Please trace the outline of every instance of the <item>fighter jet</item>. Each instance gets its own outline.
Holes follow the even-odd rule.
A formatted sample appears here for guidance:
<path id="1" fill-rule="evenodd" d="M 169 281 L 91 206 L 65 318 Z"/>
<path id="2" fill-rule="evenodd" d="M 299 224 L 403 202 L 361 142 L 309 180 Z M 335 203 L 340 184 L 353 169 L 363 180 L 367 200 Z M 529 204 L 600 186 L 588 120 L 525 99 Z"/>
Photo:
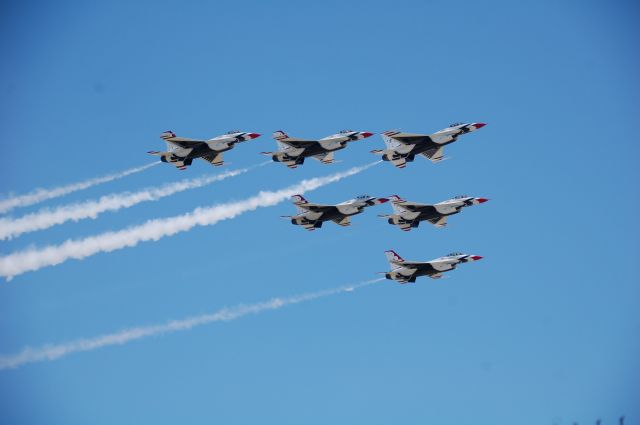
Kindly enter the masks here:
<path id="1" fill-rule="evenodd" d="M 293 169 L 303 164 L 306 158 L 311 157 L 325 164 L 329 164 L 333 162 L 334 158 L 334 152 L 345 148 L 348 142 L 359 140 L 369 137 L 374 133 L 349 130 L 343 130 L 336 134 L 331 135 L 319 140 L 309 140 L 290 137 L 282 131 L 277 131 L 273 133 L 273 137 L 276 141 L 278 146 L 278 151 L 274 152 L 262 152 L 262 154 L 272 157 L 273 161 L 283 163 L 288 167 Z"/>
<path id="2" fill-rule="evenodd" d="M 388 250 L 385 254 L 392 270 L 389 272 L 381 272 L 387 279 L 394 280 L 402 284 L 415 282 L 416 278 L 422 276 L 427 276 L 433 279 L 438 279 L 442 277 L 444 272 L 455 269 L 458 264 L 481 260 L 483 257 L 476 255 L 471 255 L 459 253 L 454 253 L 426 262 L 420 262 L 406 261 L 393 250 Z"/>
<path id="3" fill-rule="evenodd" d="M 309 203 L 302 195 L 294 195 L 291 200 L 297 208 L 298 214 L 294 216 L 281 216 L 284 218 L 290 218 L 292 224 L 301 226 L 310 231 L 317 229 L 322 227 L 323 222 L 330 220 L 341 226 L 350 226 L 350 216 L 362 213 L 366 207 L 381 204 L 387 202 L 388 198 L 377 198 L 366 195 L 359 196 L 354 199 L 349 200 L 336 205 L 326 205 Z"/>
<path id="4" fill-rule="evenodd" d="M 460 213 L 462 208 L 487 202 L 488 198 L 479 198 L 462 195 L 453 198 L 433 205 L 415 203 L 406 201 L 397 195 L 393 195 L 389 197 L 395 213 L 390 215 L 380 215 L 378 216 L 388 218 L 388 224 L 397 225 L 402 231 L 409 231 L 413 228 L 418 228 L 420 221 L 428 221 L 435 226 L 441 228 L 446 226 L 448 216 Z"/>
<path id="5" fill-rule="evenodd" d="M 167 143 L 167 151 L 163 152 L 155 151 L 149 151 L 148 154 L 160 156 L 161 161 L 175 165 L 178 169 L 183 170 L 190 166 L 193 160 L 199 158 L 204 160 L 215 166 L 219 166 L 223 165 L 223 152 L 230 150 L 238 143 L 254 139 L 261 135 L 257 133 L 242 132 L 238 130 L 234 130 L 208 140 L 202 140 L 178 137 L 171 131 L 165 131 L 159 136 Z"/>
<path id="6" fill-rule="evenodd" d="M 485 123 L 455 123 L 446 128 L 430 135 L 420 134 L 405 133 L 398 131 L 389 131 L 382 133 L 382 137 L 386 145 L 387 149 L 383 150 L 373 150 L 372 153 L 382 155 L 383 161 L 389 161 L 395 166 L 399 168 L 404 168 L 407 162 L 412 162 L 416 155 L 421 155 L 428 159 L 434 163 L 444 160 L 444 146 L 455 142 L 460 135 L 468 133 L 484 127 Z"/>

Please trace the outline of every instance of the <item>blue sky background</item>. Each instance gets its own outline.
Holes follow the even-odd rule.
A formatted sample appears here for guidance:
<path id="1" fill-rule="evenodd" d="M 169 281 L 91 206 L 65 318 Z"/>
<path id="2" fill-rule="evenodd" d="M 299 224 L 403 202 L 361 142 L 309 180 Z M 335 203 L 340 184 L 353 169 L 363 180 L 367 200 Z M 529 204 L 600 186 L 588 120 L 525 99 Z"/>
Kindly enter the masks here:
<path id="1" fill-rule="evenodd" d="M 433 1 L 355 2 L 4 2 L 0 14 L 0 78 L 3 166 L 0 170 L 0 192 L 25 193 L 36 187 L 52 187 L 148 163 L 146 151 L 165 147 L 158 135 L 168 128 L 185 137 L 212 137 L 235 127 L 264 135 L 227 153 L 228 168 L 263 162 L 258 152 L 276 148 L 270 132 L 280 129 L 304 138 L 322 137 L 344 128 L 378 132 L 395 128 L 413 132 L 434 132 L 455 121 L 482 121 L 489 125 L 446 149 L 451 160 L 435 165 L 419 158 L 402 171 L 385 164 L 309 194 L 308 199 L 323 203 L 339 202 L 362 193 L 380 196 L 396 193 L 414 201 L 435 202 L 463 193 L 492 199 L 451 219 L 447 230 L 425 226 L 405 234 L 375 216 L 391 210 L 386 204 L 355 218 L 351 229 L 331 225 L 308 233 L 277 218 L 294 210 L 288 203 L 152 243 L 28 273 L 0 285 L 0 354 L 13 354 L 27 345 L 40 346 L 213 311 L 219 308 L 367 280 L 388 267 L 382 251 L 392 248 L 408 259 L 429 260 L 454 250 L 483 255 L 485 260 L 458 268 L 448 279 L 401 286 L 388 281 L 358 291 L 245 318 L 0 372 L 0 423 L 126 423 L 325 424 L 330 423 L 547 424 L 592 423 L 600 416 L 609 424 L 625 413 L 629 423 L 639 423 L 640 327 L 638 157 L 638 4 L 622 1 L 508 2 Z M 342 163 L 327 167 L 313 161 L 294 171 L 276 163 L 220 183 L 76 224 L 66 224 L 0 244 L 1 253 L 78 238 L 250 195 L 376 160 L 369 150 L 384 146 L 378 134 L 335 155 Z M 164 166 L 46 203 L 52 206 L 219 171 L 198 162 L 184 173 Z M 14 210 L 13 217 L 38 208 Z"/>

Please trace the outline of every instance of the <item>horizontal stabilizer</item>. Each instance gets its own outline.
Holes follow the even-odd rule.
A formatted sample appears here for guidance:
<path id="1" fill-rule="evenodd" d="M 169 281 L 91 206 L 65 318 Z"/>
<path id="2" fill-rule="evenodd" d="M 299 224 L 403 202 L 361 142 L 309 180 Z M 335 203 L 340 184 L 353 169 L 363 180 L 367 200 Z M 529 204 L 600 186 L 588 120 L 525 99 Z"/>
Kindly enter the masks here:
<path id="1" fill-rule="evenodd" d="M 433 148 L 421 154 L 425 157 L 431 161 L 431 162 L 436 163 L 444 160 L 444 147 L 440 146 L 442 147 L 437 148 Z"/>
<path id="2" fill-rule="evenodd" d="M 441 228 L 446 227 L 447 223 L 447 216 L 441 216 L 443 217 L 430 219 L 428 221 L 436 227 Z"/>
<path id="3" fill-rule="evenodd" d="M 334 219 L 332 221 L 337 224 L 344 227 L 348 226 L 351 224 L 350 219 L 350 217 L 346 217 Z"/>
<path id="4" fill-rule="evenodd" d="M 200 158 L 206 161 L 215 166 L 219 166 L 223 165 L 224 161 L 223 160 L 223 154 L 221 153 L 217 153 L 213 152 L 208 154 L 201 157 Z"/>

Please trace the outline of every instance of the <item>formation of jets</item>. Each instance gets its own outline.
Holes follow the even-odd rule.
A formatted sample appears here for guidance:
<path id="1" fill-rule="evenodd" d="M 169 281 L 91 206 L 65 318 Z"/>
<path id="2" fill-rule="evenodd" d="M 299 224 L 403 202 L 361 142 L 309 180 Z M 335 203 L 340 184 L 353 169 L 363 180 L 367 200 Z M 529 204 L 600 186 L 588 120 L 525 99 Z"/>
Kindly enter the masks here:
<path id="1" fill-rule="evenodd" d="M 350 226 L 352 216 L 360 214 L 368 207 L 390 202 L 393 209 L 393 214 L 381 214 L 389 223 L 405 231 L 417 228 L 423 220 L 439 228 L 445 227 L 449 216 L 460 213 L 464 208 L 483 203 L 489 199 L 462 195 L 434 204 L 425 204 L 407 201 L 396 195 L 378 198 L 364 195 L 334 205 L 310 203 L 301 195 L 294 195 L 292 201 L 297 209 L 296 215 L 283 217 L 290 219 L 291 223 L 312 231 L 321 228 L 324 222 L 331 221 L 341 226 Z M 444 160 L 444 147 L 457 141 L 460 136 L 483 128 L 486 123 L 472 122 L 468 123 L 455 123 L 444 129 L 432 134 L 407 133 L 393 130 L 380 133 L 387 149 L 370 151 L 398 168 L 403 168 L 419 154 L 434 163 Z M 183 171 L 196 159 L 201 159 L 215 166 L 223 165 L 223 153 L 234 148 L 236 144 L 258 138 L 261 134 L 234 130 L 207 140 L 178 137 L 171 131 L 163 132 L 160 137 L 167 143 L 167 151 L 151 151 L 147 153 L 158 156 L 162 162 L 169 163 Z M 273 132 L 273 138 L 278 146 L 276 151 L 261 153 L 293 170 L 304 163 L 306 158 L 312 158 L 324 164 L 334 163 L 334 152 L 345 149 L 349 143 L 370 137 L 374 133 L 363 131 L 343 130 L 335 134 L 319 139 L 304 139 L 291 137 L 282 131 Z M 392 270 L 383 273 L 387 279 L 394 280 L 402 284 L 415 282 L 417 277 L 426 276 L 435 279 L 441 278 L 445 272 L 453 270 L 460 264 L 480 260 L 482 256 L 454 253 L 426 262 L 406 261 L 392 250 L 384 251 Z"/>
<path id="2" fill-rule="evenodd" d="M 484 127 L 485 123 L 455 123 L 433 134 L 418 134 L 395 131 L 386 131 L 381 134 L 387 148 L 383 150 L 371 150 L 373 154 L 381 155 L 384 161 L 388 161 L 398 168 L 404 168 L 407 162 L 412 162 L 416 155 L 421 155 L 435 163 L 444 160 L 444 147 L 456 141 L 460 135 L 472 132 Z M 258 138 L 260 134 L 235 130 L 208 140 L 194 139 L 179 137 L 172 131 L 166 131 L 159 136 L 167 143 L 167 151 L 148 151 L 149 154 L 160 156 L 162 162 L 170 163 L 182 170 L 191 165 L 193 160 L 200 158 L 218 167 L 223 164 L 222 153 L 232 149 L 236 144 Z M 316 140 L 291 137 L 282 131 L 273 132 L 273 139 L 277 142 L 278 151 L 260 153 L 270 157 L 276 162 L 280 162 L 293 169 L 304 163 L 306 158 L 313 158 L 324 164 L 334 163 L 334 152 L 346 148 L 348 143 L 371 137 L 374 133 L 363 131 L 343 130 L 335 134 Z"/>

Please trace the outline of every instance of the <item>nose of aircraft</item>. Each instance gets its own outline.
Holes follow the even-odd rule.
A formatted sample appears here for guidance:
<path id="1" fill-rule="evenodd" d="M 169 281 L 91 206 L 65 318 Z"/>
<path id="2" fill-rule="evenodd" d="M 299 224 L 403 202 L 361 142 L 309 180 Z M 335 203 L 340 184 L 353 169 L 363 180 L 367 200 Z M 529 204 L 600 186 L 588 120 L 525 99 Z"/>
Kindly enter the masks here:
<path id="1" fill-rule="evenodd" d="M 254 139 L 260 136 L 262 134 L 254 133 L 250 133 L 249 136 L 252 139 Z"/>
<path id="2" fill-rule="evenodd" d="M 479 129 L 487 125 L 485 124 L 487 123 L 474 123 L 474 127 L 477 129 Z"/>
<path id="3" fill-rule="evenodd" d="M 470 257 L 473 261 L 477 261 L 482 259 L 484 257 L 477 255 L 473 255 Z"/>
<path id="4" fill-rule="evenodd" d="M 476 201 L 481 204 L 482 203 L 484 203 L 488 201 L 490 199 L 484 198 L 476 198 Z"/>
<path id="5" fill-rule="evenodd" d="M 373 135 L 373 133 L 369 132 L 361 132 L 361 134 L 363 138 L 367 138 Z"/>

